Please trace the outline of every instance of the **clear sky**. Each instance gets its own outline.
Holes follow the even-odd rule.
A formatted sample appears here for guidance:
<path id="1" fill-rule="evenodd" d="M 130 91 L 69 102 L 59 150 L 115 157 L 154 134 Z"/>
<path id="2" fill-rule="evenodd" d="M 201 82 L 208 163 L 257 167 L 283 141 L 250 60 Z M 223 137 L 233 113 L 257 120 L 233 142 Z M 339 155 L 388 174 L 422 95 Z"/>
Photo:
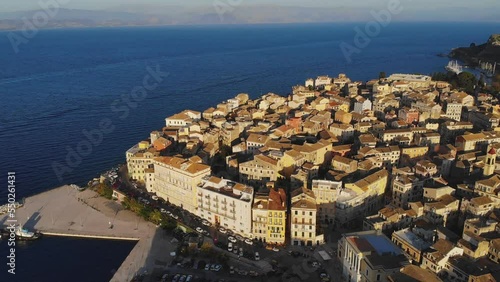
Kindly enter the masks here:
<path id="1" fill-rule="evenodd" d="M 171 5 L 186 6 L 211 6 L 217 1 L 224 3 L 234 3 L 244 5 L 259 5 L 263 4 L 272 5 L 300 6 L 309 7 L 352 7 L 377 8 L 385 5 L 390 0 L 359 0 L 355 1 L 351 0 L 57 0 L 68 3 L 63 5 L 66 8 L 71 8 L 101 10 L 130 5 L 139 6 Z M 457 8 L 483 9 L 488 8 L 499 9 L 500 5 L 498 0 L 477 0 L 473 1 L 467 0 L 399 0 L 401 4 L 410 9 L 419 10 L 425 10 L 433 12 L 450 7 Z M 39 1 L 44 2 L 49 2 L 55 0 L 0 0 L 0 12 L 40 9 Z"/>

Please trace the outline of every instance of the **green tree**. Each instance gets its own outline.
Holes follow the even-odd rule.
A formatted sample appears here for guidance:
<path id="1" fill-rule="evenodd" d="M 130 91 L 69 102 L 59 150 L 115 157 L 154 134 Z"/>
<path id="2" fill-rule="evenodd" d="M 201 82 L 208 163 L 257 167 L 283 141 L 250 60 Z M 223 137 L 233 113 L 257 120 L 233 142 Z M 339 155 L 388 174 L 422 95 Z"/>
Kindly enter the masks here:
<path id="1" fill-rule="evenodd" d="M 113 192 L 112 188 L 108 185 L 104 183 L 100 183 L 97 188 L 97 192 L 99 195 L 108 199 L 111 199 L 112 197 Z"/>
<path id="2" fill-rule="evenodd" d="M 138 214 L 146 220 L 148 220 L 149 219 L 152 212 L 153 212 L 151 207 L 147 206 L 142 206 Z"/>
<path id="3" fill-rule="evenodd" d="M 500 94 L 500 74 L 497 74 L 493 79 L 492 81 L 491 88 L 494 93 L 496 93 Z"/>
<path id="4" fill-rule="evenodd" d="M 164 219 L 161 224 L 162 228 L 168 231 L 171 231 L 177 228 L 177 221 L 174 219 L 169 217 L 165 219 Z"/>
<path id="5" fill-rule="evenodd" d="M 137 214 L 139 214 L 143 206 L 139 202 L 138 203 L 136 199 L 127 197 L 124 201 L 123 204 L 124 207 L 128 209 Z"/>
<path id="6" fill-rule="evenodd" d="M 149 221 L 150 221 L 156 224 L 160 224 L 163 220 L 163 216 L 161 212 L 160 211 L 155 209 L 155 210 L 150 213 L 149 216 Z"/>
<path id="7" fill-rule="evenodd" d="M 213 250 L 212 245 L 208 242 L 204 242 L 200 249 L 200 251 L 201 253 L 206 256 L 210 256 L 211 255 Z"/>
<path id="8" fill-rule="evenodd" d="M 469 93 L 473 93 L 475 85 L 477 85 L 477 78 L 472 73 L 468 72 L 461 72 L 457 77 L 457 83 L 459 87 L 464 89 L 465 91 Z"/>

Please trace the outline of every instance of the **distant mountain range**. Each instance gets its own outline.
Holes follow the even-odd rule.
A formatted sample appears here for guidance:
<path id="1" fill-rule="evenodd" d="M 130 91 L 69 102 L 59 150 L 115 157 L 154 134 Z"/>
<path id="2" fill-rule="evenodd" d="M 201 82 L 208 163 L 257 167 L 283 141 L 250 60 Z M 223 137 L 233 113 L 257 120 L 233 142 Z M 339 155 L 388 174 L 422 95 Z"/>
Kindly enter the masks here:
<path id="1" fill-rule="evenodd" d="M 154 6 L 140 5 L 130 6 L 121 7 L 105 10 L 60 9 L 55 17 L 51 19 L 48 23 L 40 28 L 94 27 L 132 26 L 173 25 L 237 24 L 282 23 L 347 22 L 365 21 L 372 20 L 371 9 L 338 7 L 334 8 L 322 8 L 279 6 L 239 6 L 231 7 L 226 5 L 191 8 L 176 6 Z M 394 21 L 451 21 L 458 20 L 463 21 L 464 17 L 455 17 L 468 12 L 467 21 L 500 21 L 495 9 L 481 11 L 471 14 L 466 8 L 449 8 L 444 16 L 433 13 L 414 11 L 404 11 L 398 15 L 393 15 Z M 23 29 L 24 23 L 23 18 L 32 19 L 37 10 L 30 11 L 10 12 L 0 12 L 0 30 L 16 30 Z"/>

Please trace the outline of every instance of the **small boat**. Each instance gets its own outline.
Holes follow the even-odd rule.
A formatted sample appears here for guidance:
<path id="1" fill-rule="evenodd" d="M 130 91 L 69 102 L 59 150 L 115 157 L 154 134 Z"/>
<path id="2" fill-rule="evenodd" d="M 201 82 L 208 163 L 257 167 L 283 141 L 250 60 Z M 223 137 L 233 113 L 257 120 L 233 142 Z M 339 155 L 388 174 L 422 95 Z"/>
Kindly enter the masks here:
<path id="1" fill-rule="evenodd" d="M 459 62 L 457 61 L 450 61 L 446 67 L 444 68 L 447 70 L 455 73 L 456 74 L 461 74 L 459 73 L 463 72 L 463 67 L 457 63 Z"/>
<path id="2" fill-rule="evenodd" d="M 43 235 L 38 231 L 32 232 L 20 226 L 18 226 L 18 227 L 15 231 L 16 239 L 19 240 L 34 240 L 38 239 Z"/>

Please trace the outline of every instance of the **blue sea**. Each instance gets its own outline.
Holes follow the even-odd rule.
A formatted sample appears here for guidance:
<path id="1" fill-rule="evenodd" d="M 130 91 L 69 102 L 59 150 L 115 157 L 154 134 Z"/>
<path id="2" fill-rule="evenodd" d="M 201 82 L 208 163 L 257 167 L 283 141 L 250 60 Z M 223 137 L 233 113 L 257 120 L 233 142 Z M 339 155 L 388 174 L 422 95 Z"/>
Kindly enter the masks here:
<path id="1" fill-rule="evenodd" d="M 55 237 L 45 237 L 37 241 L 27 242 L 25 241 L 17 242 L 16 249 L 16 267 L 14 275 L 7 273 L 9 268 L 6 264 L 8 252 L 5 242 L 0 245 L 1 254 L 0 281 L 5 282 L 43 282 L 47 281 L 58 282 L 101 282 L 109 281 L 136 244 L 136 241 L 115 241 L 95 239 L 86 239 Z"/>
<path id="2" fill-rule="evenodd" d="M 41 30 L 15 53 L 5 32 L 0 32 L 0 147 L 2 151 L 0 159 L 0 179 L 4 179 L 4 184 L 0 184 L 0 204 L 7 201 L 7 171 L 16 172 L 16 195 L 18 199 L 67 183 L 83 184 L 103 171 L 125 161 L 125 151 L 139 141 L 148 137 L 150 132 L 164 126 L 164 118 L 187 108 L 201 111 L 241 92 L 249 93 L 253 98 L 268 92 L 288 95 L 293 85 L 303 84 L 305 79 L 326 74 L 333 76 L 343 72 L 354 80 L 367 80 L 378 77 L 379 72 L 429 74 L 443 70 L 449 59 L 436 55 L 449 52 L 453 48 L 486 41 L 491 33 L 499 33 L 500 25 L 491 23 L 391 23 L 360 49 L 354 45 L 356 26 L 364 30 L 365 23 L 315 24 L 196 26 L 68 29 Z M 143 93 L 136 93 L 152 70 L 169 75 L 162 78 L 160 83 Z M 65 259 L 72 254 L 56 253 L 61 259 L 53 259 L 63 271 L 76 268 Z M 346 59 L 340 47 L 343 42 L 357 48 L 350 61 Z M 48 251 L 36 249 L 33 245 L 32 262 L 43 261 Z M 105 133 L 93 135 L 94 143 L 88 142 L 84 131 L 95 132 L 106 128 Z M 74 153 L 78 149 L 85 157 L 75 158 Z M 140 101 L 134 102 L 131 94 L 140 96 Z M 64 241 L 64 246 L 83 243 Z M 88 281 L 102 281 L 97 278 L 89 276 Z M 26 265 L 24 271 L 29 272 L 31 267 Z"/>

